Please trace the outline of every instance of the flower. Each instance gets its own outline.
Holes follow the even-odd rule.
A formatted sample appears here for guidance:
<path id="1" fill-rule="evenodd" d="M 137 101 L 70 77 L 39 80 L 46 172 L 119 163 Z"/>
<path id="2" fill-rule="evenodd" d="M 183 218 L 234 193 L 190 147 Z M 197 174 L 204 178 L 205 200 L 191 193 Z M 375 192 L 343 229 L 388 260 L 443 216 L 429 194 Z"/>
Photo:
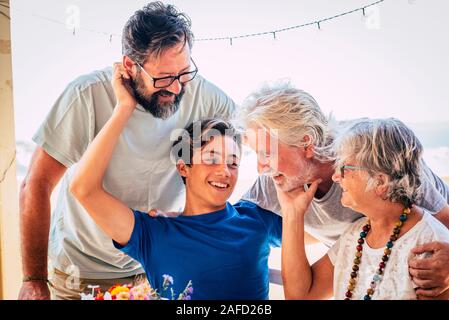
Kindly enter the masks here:
<path id="1" fill-rule="evenodd" d="M 120 293 L 125 292 L 127 293 L 131 290 L 126 286 L 114 285 L 116 286 L 114 286 L 108 290 L 112 296 L 116 296 Z"/>
<path id="2" fill-rule="evenodd" d="M 175 300 L 176 295 L 172 287 L 174 280 L 170 275 L 164 274 L 163 277 L 163 282 L 161 292 L 158 292 L 157 289 L 153 289 L 148 282 L 141 283 L 135 286 L 129 285 L 115 285 L 110 288 L 104 293 L 101 290 L 99 286 L 87 285 L 88 288 L 92 289 L 92 293 L 81 293 L 81 300 L 170 300 L 167 296 L 169 293 L 171 300 Z M 178 295 L 178 300 L 191 300 L 191 296 L 193 293 L 192 281 L 189 281 L 183 292 Z"/>
<path id="3" fill-rule="evenodd" d="M 168 288 L 169 285 L 173 285 L 173 278 L 170 276 L 166 274 L 164 274 L 163 277 L 164 281 L 163 279 L 163 288 Z"/>
<path id="4" fill-rule="evenodd" d="M 182 293 L 178 296 L 178 300 L 191 300 L 191 295 L 193 292 L 192 282 L 190 281 L 189 281 L 186 287 Z"/>

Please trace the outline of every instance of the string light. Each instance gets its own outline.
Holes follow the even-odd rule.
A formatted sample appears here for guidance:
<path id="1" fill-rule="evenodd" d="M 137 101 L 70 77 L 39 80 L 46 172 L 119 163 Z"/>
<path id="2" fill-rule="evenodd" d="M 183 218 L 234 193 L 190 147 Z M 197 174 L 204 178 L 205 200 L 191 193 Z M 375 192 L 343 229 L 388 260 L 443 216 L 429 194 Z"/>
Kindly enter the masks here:
<path id="1" fill-rule="evenodd" d="M 230 45 L 233 45 L 233 40 L 236 39 L 248 38 L 252 37 L 263 36 L 271 34 L 274 40 L 277 40 L 276 34 L 282 32 L 303 28 L 310 26 L 315 25 L 317 26 L 318 30 L 321 30 L 321 24 L 325 22 L 339 18 L 356 12 L 361 11 L 364 18 L 366 15 L 366 8 L 377 5 L 385 1 L 386 0 L 379 0 L 372 3 L 359 8 L 348 11 L 329 17 L 302 24 L 274 30 L 248 34 L 229 36 L 218 37 L 202 38 L 195 39 L 195 42 L 206 41 L 218 41 L 225 40 L 229 41 Z M 109 33 L 95 30 L 78 27 L 78 29 L 84 31 L 98 34 L 103 35 L 109 37 L 109 42 L 112 42 L 112 36 L 122 37 L 120 34 Z M 54 23 L 66 26 L 65 22 L 58 21 L 50 18 L 35 14 L 32 14 L 32 16 Z M 73 30 L 73 35 L 76 35 L 75 28 Z M 13 9 L 13 10 L 21 12 L 23 10 Z"/>
<path id="2" fill-rule="evenodd" d="M 347 15 L 360 11 L 361 11 L 365 17 L 365 9 L 369 7 L 377 5 L 385 1 L 386 0 L 379 0 L 365 6 L 348 11 L 329 17 L 317 20 L 299 25 L 293 26 L 288 27 L 271 31 L 267 31 L 263 32 L 240 35 L 221 37 L 203 38 L 195 39 L 195 41 L 215 41 L 231 39 L 237 39 L 253 37 L 262 36 L 272 34 L 275 40 L 276 38 L 275 34 L 278 33 L 306 27 L 313 25 L 317 25 L 318 29 L 321 29 L 321 23 L 336 19 L 341 17 Z M 232 40 L 231 43 L 232 46 Z"/>
<path id="3" fill-rule="evenodd" d="M 119 37 L 121 37 L 121 34 L 111 33 L 95 30 L 77 26 L 75 26 L 72 31 L 72 35 L 76 35 L 76 30 L 74 29 L 78 29 L 78 31 L 82 31 L 92 33 L 98 34 L 103 36 L 107 36 L 112 42 L 112 36 Z M 12 8 L 8 7 L 10 10 L 15 11 L 21 13 L 29 14 L 33 17 L 46 21 L 66 27 L 67 26 L 65 22 L 60 21 L 37 14 L 31 13 L 31 14 L 23 10 L 15 8 Z"/>

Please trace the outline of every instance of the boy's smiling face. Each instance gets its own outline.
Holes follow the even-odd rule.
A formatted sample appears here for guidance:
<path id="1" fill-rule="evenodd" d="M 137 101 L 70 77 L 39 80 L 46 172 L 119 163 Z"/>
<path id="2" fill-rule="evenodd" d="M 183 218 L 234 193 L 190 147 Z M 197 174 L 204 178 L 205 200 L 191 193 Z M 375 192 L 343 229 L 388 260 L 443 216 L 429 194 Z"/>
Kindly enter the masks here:
<path id="1" fill-rule="evenodd" d="M 216 211 L 222 209 L 231 195 L 235 187 L 237 181 L 241 152 L 237 144 L 231 136 L 216 135 L 211 137 L 210 141 L 201 148 L 194 149 L 191 166 L 182 165 L 178 164 L 178 170 L 180 174 L 186 178 L 186 188 L 188 196 L 192 200 L 201 204 L 201 207 L 208 208 L 209 212 Z"/>

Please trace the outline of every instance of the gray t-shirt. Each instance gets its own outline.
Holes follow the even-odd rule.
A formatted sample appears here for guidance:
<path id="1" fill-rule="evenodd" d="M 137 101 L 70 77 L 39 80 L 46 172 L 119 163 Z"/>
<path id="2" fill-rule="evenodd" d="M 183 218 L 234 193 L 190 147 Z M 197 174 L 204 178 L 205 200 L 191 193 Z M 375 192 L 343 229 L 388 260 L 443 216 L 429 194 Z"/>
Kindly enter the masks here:
<path id="1" fill-rule="evenodd" d="M 326 195 L 320 199 L 314 198 L 305 215 L 305 230 L 328 247 L 332 246 L 339 237 L 349 226 L 352 223 L 363 216 L 363 215 L 341 205 L 341 188 L 339 184 L 334 183 Z M 449 201 L 449 186 L 433 173 L 424 162 L 423 169 L 422 186 L 423 196 L 417 205 L 426 209 L 432 213 L 438 213 Z M 280 205 L 277 198 L 276 188 L 272 179 L 265 175 L 261 175 L 256 181 L 249 191 L 243 195 L 242 199 L 250 201 L 265 209 L 276 213 L 282 216 Z"/>
<path id="2" fill-rule="evenodd" d="M 56 205 L 53 210 L 50 229 L 49 252 L 52 266 L 64 272 L 73 274 L 78 272 L 82 278 L 104 279 L 130 276 L 144 271 L 138 263 L 113 247 L 112 241 L 95 223 L 89 215 L 70 193 L 68 188 L 77 163 L 90 143 L 112 114 L 116 101 L 111 84 L 112 68 L 107 68 L 80 77 L 70 83 L 54 105 L 47 118 L 32 139 L 50 155 L 69 169 L 63 177 Z M 236 109 L 234 102 L 223 92 L 215 86 L 198 75 L 195 79 L 187 83 L 180 107 L 176 114 L 166 120 L 157 119 L 138 105 L 120 137 L 105 175 L 104 184 L 105 189 L 132 209 L 143 211 L 156 208 L 166 211 L 182 211 L 185 198 L 185 188 L 170 158 L 171 136 L 174 129 L 181 129 L 195 120 L 210 117 L 230 117 Z M 111 220 L 115 214 L 111 212 Z"/>

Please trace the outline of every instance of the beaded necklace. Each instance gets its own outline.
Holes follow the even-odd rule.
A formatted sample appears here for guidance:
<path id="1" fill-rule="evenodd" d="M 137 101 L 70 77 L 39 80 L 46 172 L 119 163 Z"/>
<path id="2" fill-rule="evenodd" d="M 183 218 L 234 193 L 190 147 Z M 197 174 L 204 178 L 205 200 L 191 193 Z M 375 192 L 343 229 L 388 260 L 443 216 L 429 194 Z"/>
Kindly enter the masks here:
<path id="1" fill-rule="evenodd" d="M 379 264 L 379 268 L 374 276 L 369 288 L 368 288 L 364 297 L 364 300 L 371 300 L 374 293 L 375 288 L 378 286 L 382 279 L 382 275 L 386 266 L 388 260 L 391 253 L 391 249 L 394 243 L 398 238 L 401 228 L 403 224 L 407 219 L 407 217 L 410 212 L 410 208 L 405 208 L 399 218 L 399 220 L 395 225 L 393 232 L 388 241 L 384 250 L 384 255 L 382 256 L 382 260 Z M 363 245 L 366 237 L 371 228 L 369 220 L 366 225 L 363 226 L 362 231 L 358 240 L 358 244 L 356 248 L 354 263 L 350 277 L 345 300 L 351 300 L 352 296 L 352 292 L 355 287 L 362 256 Z"/>

